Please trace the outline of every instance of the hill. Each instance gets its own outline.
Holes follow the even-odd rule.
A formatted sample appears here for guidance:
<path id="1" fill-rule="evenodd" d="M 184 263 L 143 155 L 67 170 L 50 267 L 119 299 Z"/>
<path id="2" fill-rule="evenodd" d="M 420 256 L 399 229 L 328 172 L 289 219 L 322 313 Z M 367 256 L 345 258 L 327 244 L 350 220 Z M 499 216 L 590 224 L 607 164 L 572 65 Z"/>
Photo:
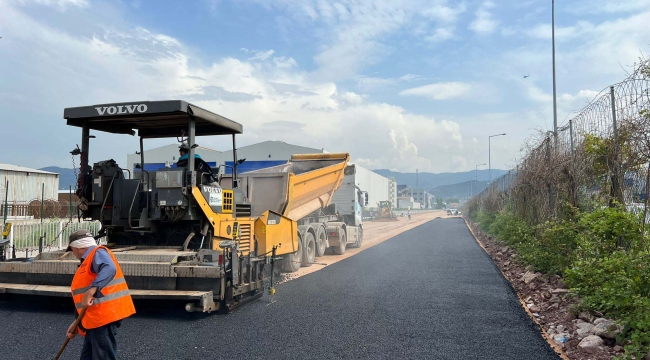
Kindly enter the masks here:
<path id="1" fill-rule="evenodd" d="M 476 179 L 480 182 L 485 182 L 490 180 L 489 170 L 478 170 L 477 172 L 471 171 L 452 173 L 439 173 L 439 174 L 423 172 L 419 173 L 417 187 L 424 189 L 434 189 L 441 186 L 457 184 L 471 181 Z M 407 173 L 395 172 L 384 169 L 372 170 L 378 174 L 388 178 L 394 177 L 398 185 L 407 185 L 410 187 L 416 187 L 416 173 Z M 495 179 L 507 173 L 507 170 L 496 169 L 492 169 L 492 179 Z"/>
<path id="2" fill-rule="evenodd" d="M 463 199 L 473 194 L 477 194 L 484 190 L 487 186 L 487 181 L 477 181 L 473 180 L 456 184 L 439 186 L 428 191 L 437 198 L 444 198 L 442 199 L 455 198 Z"/>
<path id="3" fill-rule="evenodd" d="M 76 180 L 75 175 L 73 169 L 63 168 L 58 167 L 54 166 L 45 167 L 38 170 L 41 170 L 60 174 L 59 181 L 59 190 L 68 190 L 71 185 L 74 190 Z"/>

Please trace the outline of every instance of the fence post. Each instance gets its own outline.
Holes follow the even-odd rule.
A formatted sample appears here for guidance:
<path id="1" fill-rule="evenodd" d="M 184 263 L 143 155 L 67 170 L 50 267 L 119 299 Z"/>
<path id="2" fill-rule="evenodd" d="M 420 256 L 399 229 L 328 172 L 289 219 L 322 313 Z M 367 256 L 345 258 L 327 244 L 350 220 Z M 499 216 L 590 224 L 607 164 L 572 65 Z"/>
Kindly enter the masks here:
<path id="1" fill-rule="evenodd" d="M 6 258 L 14 258 L 15 256 L 15 250 L 13 247 L 14 243 L 13 242 L 13 225 L 10 229 L 8 236 L 9 240 L 9 247 L 7 253 L 5 254 Z"/>
<path id="2" fill-rule="evenodd" d="M 547 185 L 548 189 L 549 199 L 549 206 L 552 213 L 551 212 L 552 217 L 555 213 L 555 206 L 553 194 L 553 184 L 549 181 Z M 547 162 L 549 167 L 549 171 L 550 171 L 551 163 L 551 148 L 550 144 L 551 140 L 547 135 L 546 147 L 547 153 Z"/>
<path id="3" fill-rule="evenodd" d="M 70 222 L 72 222 L 72 188 L 70 184 L 69 195 L 69 210 Z"/>
<path id="4" fill-rule="evenodd" d="M 59 249 L 62 248 L 62 241 L 63 233 L 62 235 L 63 229 L 63 224 L 60 220 L 58 223 L 58 247 Z"/>
<path id="5" fill-rule="evenodd" d="M 573 128 L 573 119 L 570 119 L 569 122 L 570 137 L 571 155 L 574 156 L 574 147 Z"/>
<path id="6" fill-rule="evenodd" d="M 613 129 L 614 143 L 615 153 L 617 164 L 618 162 L 618 132 L 617 127 L 616 110 L 615 99 L 614 86 L 610 86 L 611 104 L 612 111 Z"/>
<path id="7" fill-rule="evenodd" d="M 43 235 L 42 236 L 39 240 L 39 254 L 43 252 L 43 242 L 46 235 L 46 232 L 42 229 L 44 229 L 42 225 L 43 225 L 44 211 L 44 183 L 42 183 L 42 187 L 41 208 L 40 221 L 41 227 L 41 231 L 43 231 Z"/>
<path id="8" fill-rule="evenodd" d="M 614 169 L 614 176 L 612 186 L 614 191 L 613 196 L 619 201 L 621 205 L 624 205 L 624 200 L 622 186 L 620 177 L 621 171 L 621 165 L 619 159 L 619 143 L 616 112 L 615 95 L 614 86 L 610 86 L 610 91 L 611 101 L 613 128 L 615 160 Z"/>

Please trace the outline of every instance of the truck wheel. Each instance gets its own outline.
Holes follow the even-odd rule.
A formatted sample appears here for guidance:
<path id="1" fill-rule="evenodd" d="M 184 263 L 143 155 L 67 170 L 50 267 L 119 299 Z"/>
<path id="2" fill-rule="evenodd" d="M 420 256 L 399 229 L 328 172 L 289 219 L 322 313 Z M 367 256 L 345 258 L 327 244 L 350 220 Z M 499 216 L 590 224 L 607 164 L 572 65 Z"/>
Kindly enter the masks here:
<path id="1" fill-rule="evenodd" d="M 299 270 L 301 266 L 302 260 L 302 240 L 299 240 L 298 245 L 298 249 L 295 253 L 286 255 L 283 256 L 283 272 L 295 272 Z"/>
<path id="2" fill-rule="evenodd" d="M 354 246 L 355 248 L 359 248 L 362 246 L 363 240 L 363 229 L 361 228 L 359 228 L 358 233 L 358 237 L 356 241 Z"/>
<path id="3" fill-rule="evenodd" d="M 339 239 L 339 246 L 333 247 L 332 248 L 334 254 L 338 255 L 342 255 L 345 253 L 346 249 L 346 237 L 344 233 L 341 233 Z"/>
<path id="4" fill-rule="evenodd" d="M 305 245 L 302 252 L 302 267 L 308 267 L 312 265 L 315 261 L 316 249 L 316 245 L 315 241 L 314 236 L 311 232 L 307 232 L 305 237 L 304 244 Z"/>
<path id="5" fill-rule="evenodd" d="M 324 255 L 327 249 L 326 244 L 327 246 L 326 238 L 327 240 L 325 229 L 321 226 L 319 226 L 317 231 L 316 248 L 316 257 L 320 257 Z"/>

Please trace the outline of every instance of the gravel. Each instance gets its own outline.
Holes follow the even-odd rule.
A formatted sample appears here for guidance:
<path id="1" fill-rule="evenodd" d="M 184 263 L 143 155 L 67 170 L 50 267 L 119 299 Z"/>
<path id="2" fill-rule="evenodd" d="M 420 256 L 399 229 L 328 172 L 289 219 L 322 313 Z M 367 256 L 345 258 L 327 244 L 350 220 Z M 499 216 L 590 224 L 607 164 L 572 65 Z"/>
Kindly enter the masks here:
<path id="1" fill-rule="evenodd" d="M 445 359 L 558 359 L 521 306 L 511 287 L 473 238 L 462 219 L 436 219 L 358 254 L 310 274 L 278 286 L 274 304 L 267 298 L 240 308 L 228 315 L 187 314 L 182 309 L 182 303 L 136 302 L 138 314 L 124 322 L 118 333 L 119 359 L 274 358 L 292 359 L 391 358 Z M 22 298 L 0 301 L 0 348 L 5 359 L 32 359 L 53 357 L 64 338 L 64 332 L 73 319 L 71 305 L 64 300 Z M 82 340 L 76 339 L 71 342 L 62 359 L 75 359 L 79 356 Z"/>

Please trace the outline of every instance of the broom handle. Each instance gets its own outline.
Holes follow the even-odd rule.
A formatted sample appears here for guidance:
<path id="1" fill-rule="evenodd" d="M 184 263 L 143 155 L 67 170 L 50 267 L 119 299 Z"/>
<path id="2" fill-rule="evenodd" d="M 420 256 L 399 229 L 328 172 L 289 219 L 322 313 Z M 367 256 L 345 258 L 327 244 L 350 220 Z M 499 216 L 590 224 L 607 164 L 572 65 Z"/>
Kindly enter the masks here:
<path id="1" fill-rule="evenodd" d="M 74 333 L 78 332 L 77 331 L 77 328 L 79 325 L 86 312 L 87 308 L 83 308 L 81 312 L 79 314 L 77 318 L 74 323 Z M 59 350 L 57 354 L 54 358 L 54 360 L 58 360 L 59 359 L 70 340 L 71 339 L 66 336 L 66 338 L 64 342 Z"/>

